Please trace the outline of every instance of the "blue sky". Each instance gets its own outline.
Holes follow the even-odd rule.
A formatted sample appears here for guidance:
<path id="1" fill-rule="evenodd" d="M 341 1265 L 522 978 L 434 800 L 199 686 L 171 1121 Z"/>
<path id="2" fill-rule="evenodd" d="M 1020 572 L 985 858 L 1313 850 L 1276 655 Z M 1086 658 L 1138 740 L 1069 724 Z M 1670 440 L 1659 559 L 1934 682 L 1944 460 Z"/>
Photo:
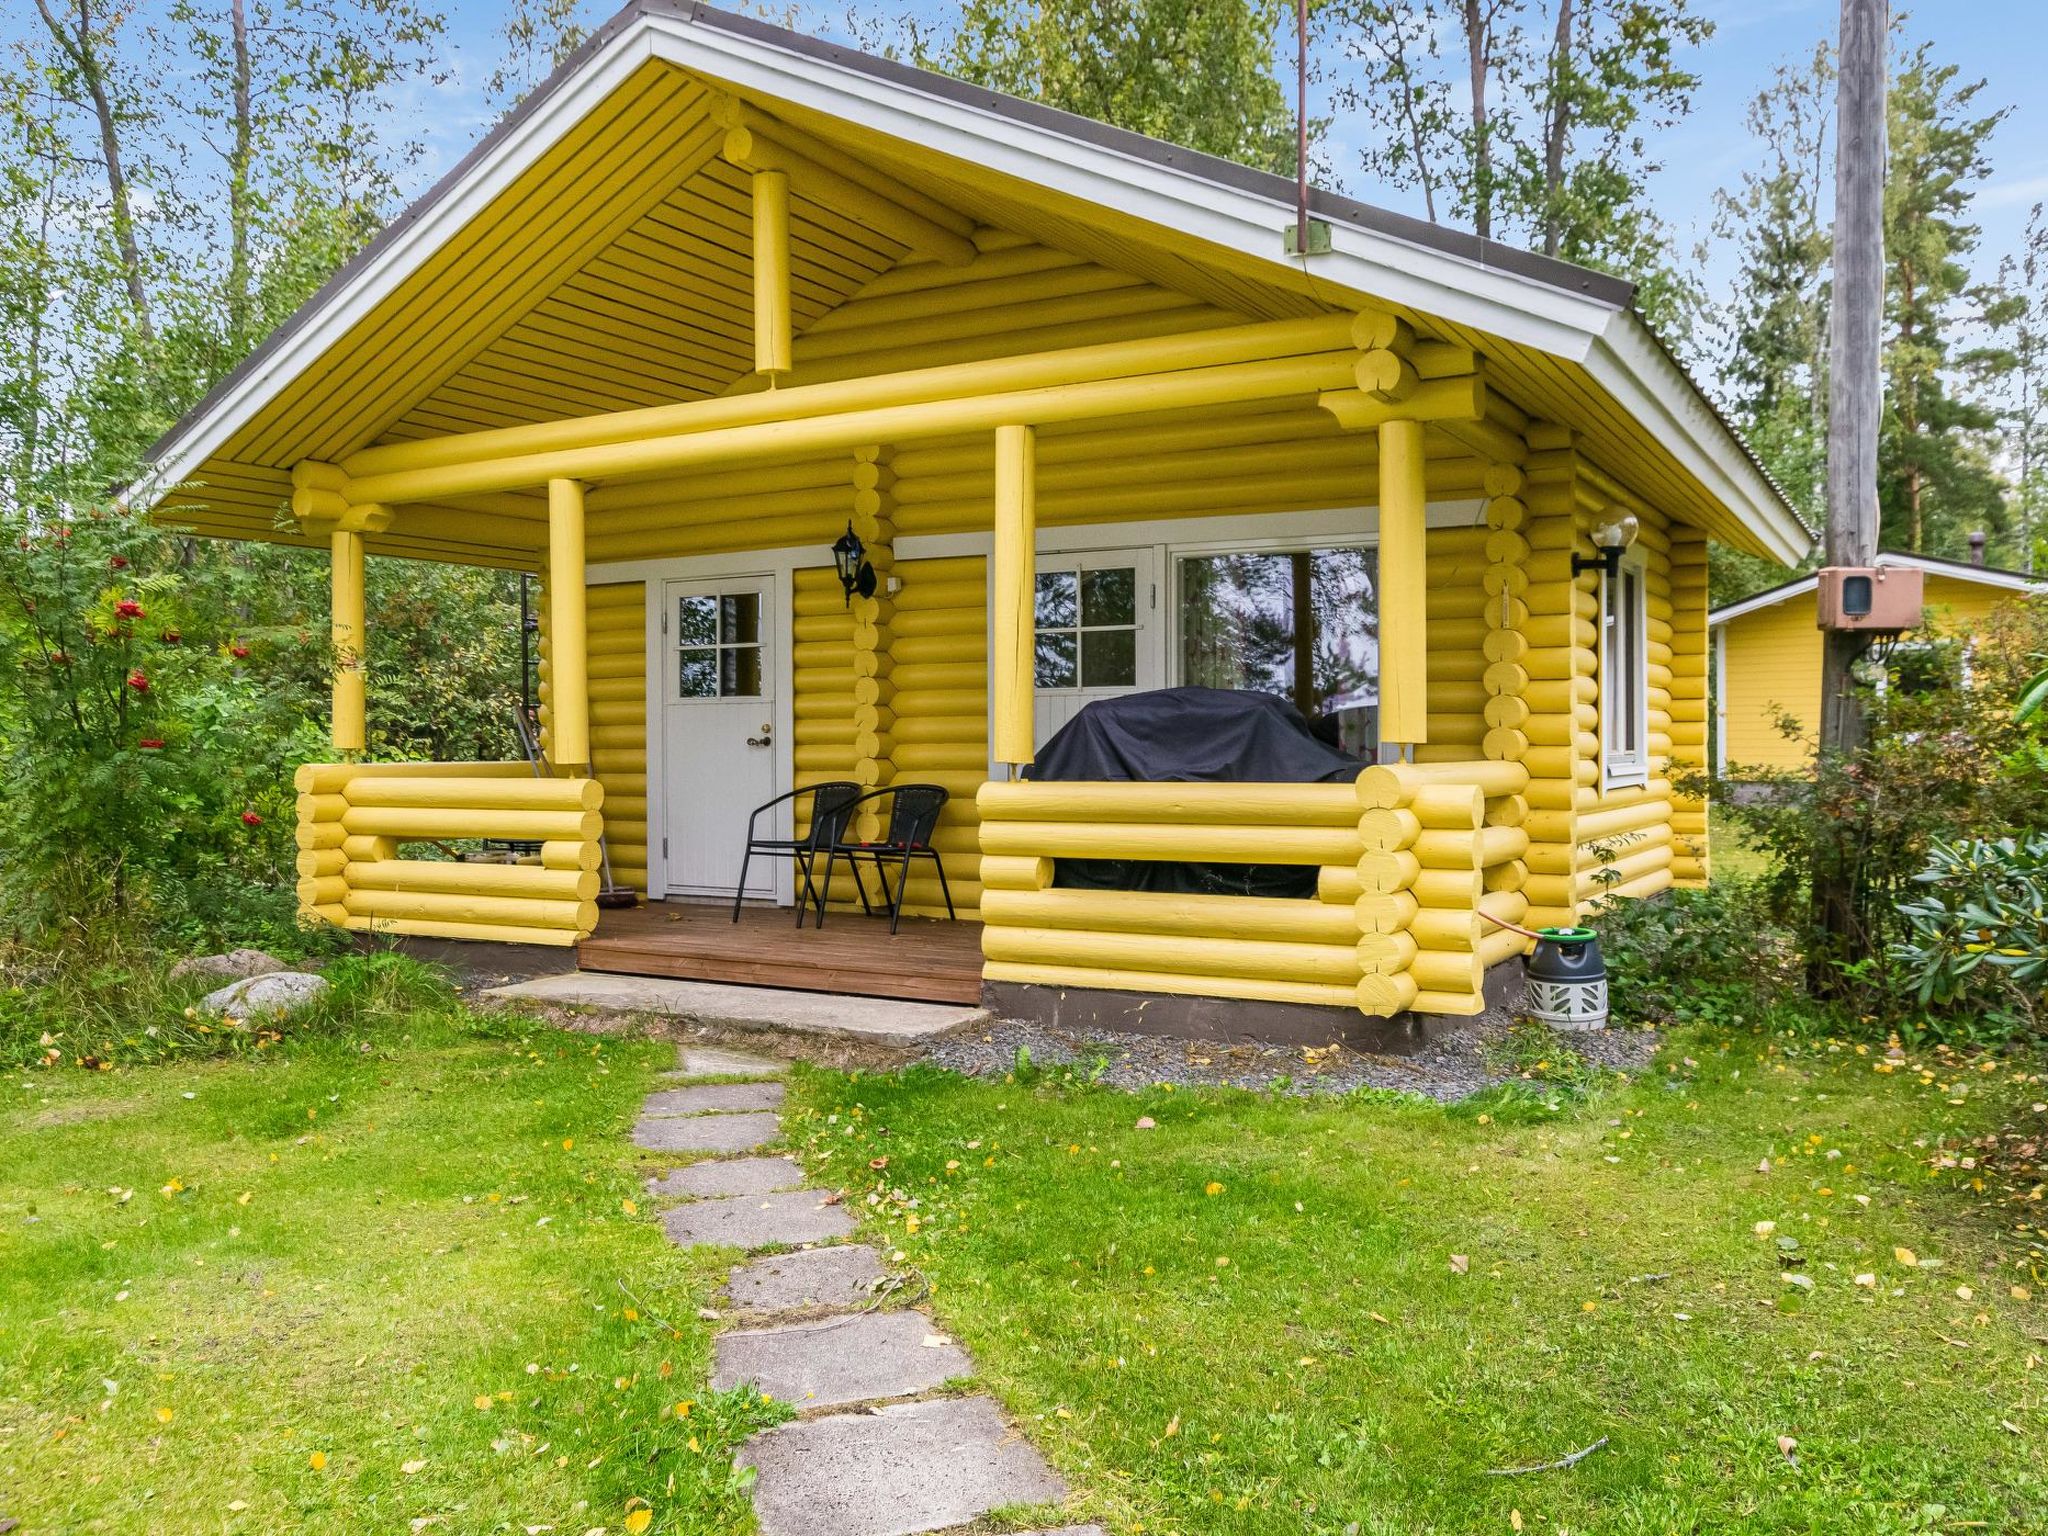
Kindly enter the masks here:
<path id="1" fill-rule="evenodd" d="M 1691 58 L 1703 81 L 1690 116 L 1656 138 L 1651 149 L 1664 166 L 1655 183 L 1655 203 L 1686 249 L 1707 233 L 1715 188 L 1733 183 L 1755 157 L 1742 126 L 1746 105 L 1779 64 L 1800 61 L 1837 26 L 1840 0 L 1698 0 L 1698 9 L 1718 24 L 1714 38 Z M 2040 100 L 2038 79 L 2048 59 L 2042 23 L 2048 15 L 2048 0 L 1926 0 L 1909 10 L 1909 36 L 1934 41 L 1938 57 L 1961 66 L 1965 78 L 1985 78 L 1982 108 L 2013 107 L 1992 141 L 1994 176 L 1977 203 L 1985 238 L 1976 265 L 1988 277 L 2000 254 L 2016 249 L 2031 204 L 2048 199 L 2048 109 Z M 499 50 L 495 35 L 502 9 L 494 0 L 453 0 L 449 44 L 453 77 L 435 90 L 420 114 L 429 152 L 420 169 L 422 185 L 453 163 L 488 126 L 491 116 L 480 86 Z M 797 4 L 799 29 L 848 40 L 843 8 Z M 1344 189 L 1369 202 L 1407 206 L 1353 170 Z M 936 20 L 949 8 L 939 0 L 911 0 L 893 9 Z M 612 0 L 585 0 L 585 14 L 598 19 L 612 10 Z M 1291 55 L 1282 61 L 1291 79 Z"/>

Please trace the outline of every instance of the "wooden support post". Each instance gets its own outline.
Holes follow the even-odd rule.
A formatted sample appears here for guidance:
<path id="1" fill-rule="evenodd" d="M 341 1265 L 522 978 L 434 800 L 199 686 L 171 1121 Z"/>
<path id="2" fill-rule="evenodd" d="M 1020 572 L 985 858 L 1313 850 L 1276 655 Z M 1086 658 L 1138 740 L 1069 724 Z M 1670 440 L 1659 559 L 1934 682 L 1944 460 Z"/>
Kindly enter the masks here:
<path id="1" fill-rule="evenodd" d="M 754 327 L 756 370 L 774 379 L 792 368 L 792 327 L 790 293 L 789 178 L 783 171 L 759 170 L 752 174 Z"/>
<path id="2" fill-rule="evenodd" d="M 1380 668 L 1379 735 L 1383 750 L 1388 743 L 1417 744 L 1427 742 L 1427 579 L 1425 457 L 1422 423 L 1412 420 L 1393 420 L 1379 425 L 1379 540 L 1378 585 Z"/>
<path id="3" fill-rule="evenodd" d="M 584 487 L 579 481 L 555 478 L 548 482 L 549 563 L 548 574 L 551 740 L 553 761 L 558 770 L 585 772 L 590 762 L 590 745 L 585 582 Z"/>
<path id="4" fill-rule="evenodd" d="M 331 581 L 331 636 L 333 670 L 331 720 L 332 745 L 338 754 L 358 754 L 366 750 L 366 605 L 364 535 L 359 530 L 336 528 L 330 535 Z"/>
<path id="5" fill-rule="evenodd" d="M 996 760 L 1015 765 L 1028 764 L 1034 759 L 1035 563 L 1035 431 L 1027 425 L 1007 425 L 996 428 L 992 564 L 993 644 L 990 673 L 994 714 L 992 747 Z"/>

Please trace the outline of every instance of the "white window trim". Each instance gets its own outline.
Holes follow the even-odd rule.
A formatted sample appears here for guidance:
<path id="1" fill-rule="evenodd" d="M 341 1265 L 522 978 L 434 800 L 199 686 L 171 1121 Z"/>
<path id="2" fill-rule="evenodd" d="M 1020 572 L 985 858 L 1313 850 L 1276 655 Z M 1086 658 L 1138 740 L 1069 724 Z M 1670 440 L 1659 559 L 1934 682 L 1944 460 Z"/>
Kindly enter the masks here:
<path id="1" fill-rule="evenodd" d="M 1635 712 L 1637 749 L 1630 753 L 1617 752 L 1613 745 L 1617 692 L 1611 684 L 1614 670 L 1608 619 L 1609 578 L 1602 576 L 1599 667 L 1600 727 L 1603 789 L 1647 786 L 1649 781 L 1647 664 L 1649 633 L 1647 606 L 1646 555 L 1638 548 L 1623 555 L 1620 568 L 1637 577 L 1635 610 L 1631 616 L 1642 641 L 1636 648 L 1637 661 L 1631 677 L 1620 680 L 1626 692 L 1620 695 Z"/>

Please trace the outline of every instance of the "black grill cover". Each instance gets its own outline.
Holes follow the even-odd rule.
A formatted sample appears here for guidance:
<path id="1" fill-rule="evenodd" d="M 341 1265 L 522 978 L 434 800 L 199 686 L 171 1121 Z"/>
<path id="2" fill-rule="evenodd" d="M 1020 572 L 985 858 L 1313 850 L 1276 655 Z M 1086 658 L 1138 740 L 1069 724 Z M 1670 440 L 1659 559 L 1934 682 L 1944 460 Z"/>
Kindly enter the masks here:
<path id="1" fill-rule="evenodd" d="M 1038 781 L 1259 782 L 1349 782 L 1366 765 L 1319 738 L 1292 704 L 1274 694 L 1185 686 L 1119 696 L 1090 703 L 1053 736 L 1024 775 Z M 1315 895 L 1316 868 L 1298 865 L 1227 865 L 1138 860 L 1087 860 L 1063 858 L 1056 862 L 1054 884 L 1059 887 L 1304 898 Z"/>

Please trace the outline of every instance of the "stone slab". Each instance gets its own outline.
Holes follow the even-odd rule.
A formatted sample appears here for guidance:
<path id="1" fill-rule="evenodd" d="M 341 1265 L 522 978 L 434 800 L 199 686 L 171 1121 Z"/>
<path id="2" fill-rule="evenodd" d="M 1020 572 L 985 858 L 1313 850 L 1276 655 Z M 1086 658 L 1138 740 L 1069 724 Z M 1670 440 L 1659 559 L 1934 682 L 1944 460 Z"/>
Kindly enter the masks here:
<path id="1" fill-rule="evenodd" d="M 801 1168 L 788 1158 L 770 1156 L 717 1159 L 696 1163 L 647 1181 L 648 1193 L 659 1198 L 695 1198 L 757 1195 L 800 1188 L 804 1179 Z"/>
<path id="2" fill-rule="evenodd" d="M 869 1301 L 873 1286 L 888 1274 L 876 1250 L 863 1244 L 813 1249 L 764 1257 L 734 1269 L 728 1283 L 728 1296 L 735 1307 L 749 1311 L 768 1312 L 813 1307 L 848 1307 Z"/>
<path id="3" fill-rule="evenodd" d="M 643 1107 L 643 1114 L 653 1116 L 680 1116 L 776 1109 L 784 1102 L 785 1086 L 780 1081 L 752 1083 L 714 1084 L 680 1087 L 656 1091 L 649 1096 Z"/>
<path id="4" fill-rule="evenodd" d="M 933 1345 L 924 1341 L 940 1337 L 931 1318 L 908 1310 L 864 1313 L 770 1329 L 725 1332 L 715 1340 L 712 1388 L 725 1391 L 749 1383 L 768 1395 L 802 1410 L 907 1396 L 933 1391 L 952 1378 L 972 1375 L 974 1365 L 965 1351 L 951 1342 Z"/>
<path id="5" fill-rule="evenodd" d="M 1067 1490 L 1031 1445 L 1009 1429 L 992 1398 L 978 1397 L 892 1405 L 867 1413 L 829 1416 L 790 1423 L 755 1436 L 737 1457 L 739 1464 L 757 1469 L 754 1506 L 761 1536 L 910 1536 L 968 1523 L 1003 1505 L 1059 1502 Z"/>
<path id="6" fill-rule="evenodd" d="M 493 998 L 662 1016 L 722 1027 L 854 1040 L 905 1048 L 985 1021 L 989 1014 L 977 1006 L 920 1003 L 832 994 L 593 972 L 573 972 L 494 988 L 485 994 Z"/>
<path id="7" fill-rule="evenodd" d="M 1041 1530 L 1015 1533 L 1015 1536 L 1106 1536 L 1104 1529 L 1100 1525 L 1090 1524 L 1088 1525 L 1063 1527 L 1055 1530 Z"/>
<path id="8" fill-rule="evenodd" d="M 777 1138 L 780 1132 L 779 1117 L 771 1112 L 684 1117 L 645 1117 L 634 1125 L 633 1144 L 647 1150 L 670 1152 L 696 1151 L 726 1153 L 749 1152 Z"/>
<path id="9" fill-rule="evenodd" d="M 798 1190 L 784 1193 L 698 1200 L 664 1211 L 660 1220 L 669 1238 L 681 1246 L 716 1245 L 747 1249 L 813 1243 L 851 1235 L 856 1223 L 843 1206 L 825 1205 L 821 1191 Z"/>
<path id="10" fill-rule="evenodd" d="M 681 1052 L 681 1065 L 677 1070 L 661 1075 L 668 1079 L 683 1079 L 715 1076 L 777 1078 L 787 1071 L 787 1063 L 775 1058 L 711 1046 L 684 1046 Z"/>

